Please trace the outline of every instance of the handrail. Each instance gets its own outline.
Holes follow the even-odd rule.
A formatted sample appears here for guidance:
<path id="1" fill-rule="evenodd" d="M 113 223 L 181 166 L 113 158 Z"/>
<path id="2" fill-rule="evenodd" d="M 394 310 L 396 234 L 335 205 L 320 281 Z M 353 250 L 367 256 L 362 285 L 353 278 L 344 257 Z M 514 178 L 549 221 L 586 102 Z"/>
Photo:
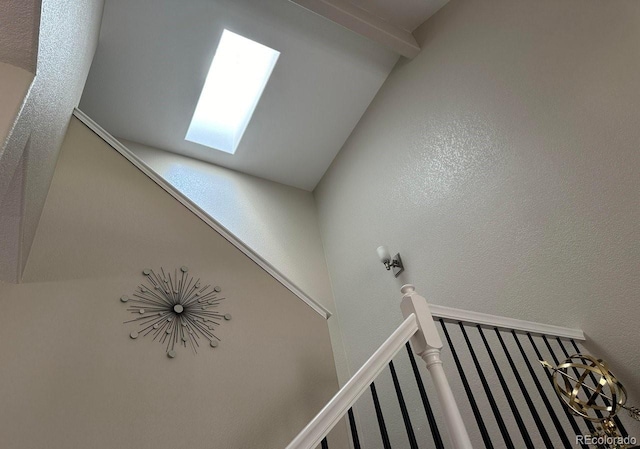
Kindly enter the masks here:
<path id="1" fill-rule="evenodd" d="M 414 285 L 408 284 L 402 287 L 403 298 L 400 306 L 405 320 L 361 368 L 285 449 L 314 449 L 346 413 L 407 341 L 411 339 L 411 348 L 425 363 L 441 408 L 442 418 L 447 428 L 451 446 L 455 449 L 472 449 L 473 446 L 456 400 L 445 373 L 440 355 L 443 343 L 435 321 L 439 319 L 500 329 L 505 329 L 570 339 L 585 340 L 582 330 L 549 325 L 428 304 L 425 298 L 416 293 Z M 399 402 L 404 402 L 399 395 Z M 355 444 L 358 437 L 354 437 Z M 420 375 L 416 374 L 417 381 Z"/>
<path id="2" fill-rule="evenodd" d="M 285 449 L 314 449 L 347 412 L 373 381 L 419 329 L 415 315 L 411 314 L 404 321 L 376 351 L 317 415 L 297 436 Z"/>
<path id="3" fill-rule="evenodd" d="M 579 329 L 569 328 L 499 316 L 466 310 L 458 309 L 444 306 L 429 304 L 430 311 L 433 317 L 452 321 L 475 324 L 503 329 L 527 332 L 539 335 L 549 335 L 557 337 L 579 340 L 584 342 L 585 338 L 583 331 Z"/>
<path id="4" fill-rule="evenodd" d="M 330 311 L 307 294 L 271 264 L 224 226 L 180 191 L 169 183 L 152 168 L 83 112 L 76 108 L 72 114 L 153 181 L 213 229 L 294 294 L 327 320 L 331 315 Z"/>

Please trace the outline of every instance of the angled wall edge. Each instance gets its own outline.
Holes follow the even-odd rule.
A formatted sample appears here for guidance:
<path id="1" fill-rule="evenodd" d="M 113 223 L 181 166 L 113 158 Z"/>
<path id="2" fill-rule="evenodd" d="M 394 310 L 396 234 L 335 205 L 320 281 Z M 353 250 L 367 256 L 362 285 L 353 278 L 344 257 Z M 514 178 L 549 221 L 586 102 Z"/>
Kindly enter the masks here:
<path id="1" fill-rule="evenodd" d="M 331 316 L 331 312 L 304 292 L 272 265 L 244 243 L 235 235 L 182 193 L 166 181 L 155 171 L 125 146 L 79 109 L 75 109 L 73 115 L 141 171 L 168 193 L 247 256 L 254 262 L 319 314 L 326 319 Z"/>

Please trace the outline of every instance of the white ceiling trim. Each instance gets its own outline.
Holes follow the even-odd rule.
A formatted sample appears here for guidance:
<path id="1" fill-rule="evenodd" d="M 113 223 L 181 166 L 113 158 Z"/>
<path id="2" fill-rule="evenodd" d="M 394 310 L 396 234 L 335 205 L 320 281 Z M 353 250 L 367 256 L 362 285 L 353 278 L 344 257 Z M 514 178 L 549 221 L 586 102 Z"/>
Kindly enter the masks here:
<path id="1" fill-rule="evenodd" d="M 420 47 L 411 33 L 395 26 L 345 0 L 289 0 L 303 7 L 340 25 L 360 35 L 389 48 L 399 54 L 408 58 L 414 58 L 420 51 Z"/>
<path id="2" fill-rule="evenodd" d="M 79 109 L 75 109 L 73 115 L 152 180 L 223 237 L 294 294 L 319 314 L 326 319 L 331 316 L 331 312 L 312 298 L 252 249 L 246 245 L 235 235 L 177 189 L 166 181 L 155 171 L 119 141 Z"/>

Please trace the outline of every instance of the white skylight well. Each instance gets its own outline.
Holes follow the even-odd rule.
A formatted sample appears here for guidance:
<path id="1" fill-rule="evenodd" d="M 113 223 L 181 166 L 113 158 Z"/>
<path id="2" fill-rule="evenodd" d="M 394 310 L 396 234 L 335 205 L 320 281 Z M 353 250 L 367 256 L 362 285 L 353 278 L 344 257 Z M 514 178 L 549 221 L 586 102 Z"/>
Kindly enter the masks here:
<path id="1" fill-rule="evenodd" d="M 279 56 L 280 52 L 224 29 L 219 45 L 214 56 L 185 139 L 189 141 L 229 153 L 235 153 Z"/>

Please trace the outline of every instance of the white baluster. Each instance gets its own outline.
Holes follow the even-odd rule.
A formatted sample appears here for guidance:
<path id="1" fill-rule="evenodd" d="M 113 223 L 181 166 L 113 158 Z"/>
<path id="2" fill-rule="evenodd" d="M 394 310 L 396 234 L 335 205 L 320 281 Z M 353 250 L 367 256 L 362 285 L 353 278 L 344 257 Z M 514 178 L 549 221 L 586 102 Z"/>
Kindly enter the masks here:
<path id="1" fill-rule="evenodd" d="M 444 416 L 445 421 L 454 449 L 472 449 L 472 445 L 443 368 L 440 354 L 443 344 L 425 298 L 417 294 L 413 285 L 407 284 L 402 287 L 403 299 L 401 303 L 401 309 L 405 318 L 414 313 L 420 330 L 410 339 L 415 352 L 424 360 L 431 375 Z"/>

